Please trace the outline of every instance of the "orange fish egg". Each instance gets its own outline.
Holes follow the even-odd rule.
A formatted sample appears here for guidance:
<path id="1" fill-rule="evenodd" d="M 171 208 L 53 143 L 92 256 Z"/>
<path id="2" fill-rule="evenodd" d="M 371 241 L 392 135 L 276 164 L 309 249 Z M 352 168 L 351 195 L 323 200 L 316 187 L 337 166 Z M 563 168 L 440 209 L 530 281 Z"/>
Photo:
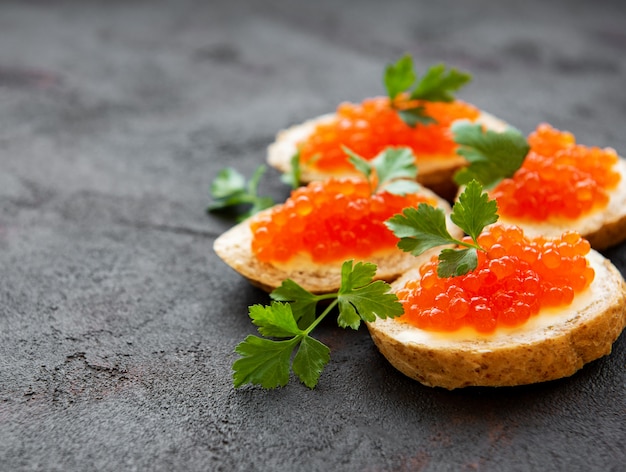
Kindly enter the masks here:
<path id="1" fill-rule="evenodd" d="M 609 148 L 603 149 L 575 144 L 574 136 L 570 133 L 557 130 L 546 124 L 542 124 L 528 138 L 531 149 L 522 166 L 513 176 L 500 182 L 490 193 L 498 202 L 500 214 L 516 218 L 528 218 L 539 221 L 545 220 L 552 216 L 576 219 L 594 209 L 606 206 L 609 201 L 609 192 L 620 182 L 620 174 L 612 169 L 619 159 L 616 152 Z"/>
<path id="2" fill-rule="evenodd" d="M 409 206 L 416 206 L 423 202 L 436 205 L 436 200 L 417 193 L 404 195 L 397 195 L 386 192 L 372 194 L 368 181 L 343 178 L 333 178 L 323 182 L 314 182 L 293 191 L 288 201 L 252 219 L 250 226 L 253 234 L 252 251 L 261 262 L 286 262 L 298 253 L 306 253 L 317 263 L 333 262 L 353 257 L 366 258 L 375 251 L 394 247 L 398 240 L 384 224 L 385 220 Z"/>
<path id="3" fill-rule="evenodd" d="M 478 251 L 478 265 L 476 269 L 462 276 L 441 278 L 437 274 L 438 259 L 434 257 L 420 268 L 420 278 L 406 284 L 397 294 L 406 312 L 400 319 L 425 330 L 442 331 L 454 331 L 468 325 L 480 333 L 493 333 L 499 326 L 510 327 L 520 326 L 545 307 L 557 307 L 571 303 L 575 295 L 589 286 L 594 277 L 594 271 L 588 264 L 585 256 L 590 250 L 589 243 L 574 232 L 566 232 L 559 238 L 550 240 L 543 238 L 528 239 L 519 227 L 513 226 L 495 225 L 481 234 L 477 241 L 486 251 Z"/>
<path id="4" fill-rule="evenodd" d="M 390 100 L 386 97 L 377 97 L 364 100 L 361 104 L 343 103 L 337 108 L 334 119 L 317 125 L 312 134 L 298 145 L 301 162 L 322 171 L 332 172 L 353 170 L 343 149 L 344 146 L 366 159 L 371 159 L 389 146 L 410 147 L 415 155 L 440 155 L 445 156 L 454 154 L 456 147 L 449 128 L 453 121 L 460 119 L 476 119 L 480 113 L 478 109 L 462 101 L 446 102 L 408 101 L 396 102 L 396 107 L 401 108 L 420 106 L 424 108 L 424 113 L 435 120 L 435 123 L 410 127 L 400 117 L 397 110 L 391 107 Z"/>

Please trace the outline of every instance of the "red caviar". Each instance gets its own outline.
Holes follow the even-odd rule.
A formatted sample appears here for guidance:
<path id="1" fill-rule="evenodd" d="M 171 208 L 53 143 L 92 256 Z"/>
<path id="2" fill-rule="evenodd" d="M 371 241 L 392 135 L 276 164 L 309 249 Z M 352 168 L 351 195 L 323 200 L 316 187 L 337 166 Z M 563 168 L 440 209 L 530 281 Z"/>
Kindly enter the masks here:
<path id="1" fill-rule="evenodd" d="M 420 268 L 420 279 L 408 282 L 397 294 L 406 311 L 401 319 L 422 329 L 438 331 L 454 331 L 467 325 L 482 333 L 493 333 L 499 326 L 512 327 L 521 325 L 545 307 L 555 307 L 570 304 L 576 294 L 588 287 L 594 278 L 594 270 L 589 266 L 586 257 L 591 245 L 576 232 L 566 232 L 560 238 L 550 239 L 539 237 L 532 239 L 524 236 L 523 230 L 516 226 L 494 225 L 479 236 L 478 243 L 486 251 L 478 251 L 478 265 L 476 269 L 462 276 L 441 278 L 437 275 L 438 259 L 434 257 Z"/>
<path id="2" fill-rule="evenodd" d="M 609 191 L 617 185 L 621 175 L 612 168 L 618 161 L 617 153 L 611 148 L 602 149 L 575 144 L 574 136 L 570 133 L 557 130 L 546 124 L 541 124 L 528 138 L 531 149 L 522 166 L 511 178 L 505 179 L 496 186 L 490 195 L 498 201 L 499 214 L 519 218 L 527 218 L 542 221 L 554 216 L 575 219 L 594 209 L 606 206 L 609 201 Z"/>
<path id="3" fill-rule="evenodd" d="M 318 124 L 313 133 L 304 141 L 299 144 L 301 162 L 323 171 L 352 171 L 353 167 L 347 160 L 346 154 L 342 147 L 345 146 L 366 159 L 372 159 L 388 146 L 399 146 L 410 147 L 416 155 L 453 155 L 456 147 L 449 128 L 453 121 L 460 119 L 475 120 L 479 115 L 479 109 L 461 101 L 447 102 L 409 101 L 401 99 L 395 102 L 397 107 L 404 108 L 423 106 L 426 114 L 437 122 L 425 125 L 418 124 L 413 129 L 401 119 L 396 109 L 391 107 L 389 98 L 385 97 L 369 98 L 358 104 L 345 102 L 338 106 L 333 121 Z"/>
<path id="4" fill-rule="evenodd" d="M 256 217 L 250 223 L 253 235 L 252 250 L 261 262 L 285 262 L 298 253 L 307 252 L 314 262 L 323 263 L 346 259 L 350 257 L 366 258 L 379 249 L 394 247 L 398 240 L 384 224 L 385 220 L 409 206 L 415 206 L 423 202 L 436 205 L 436 200 L 420 194 L 397 195 L 386 192 L 372 194 L 368 181 L 345 178 L 332 178 L 323 182 L 313 182 L 306 186 L 294 190 L 287 201 Z"/>

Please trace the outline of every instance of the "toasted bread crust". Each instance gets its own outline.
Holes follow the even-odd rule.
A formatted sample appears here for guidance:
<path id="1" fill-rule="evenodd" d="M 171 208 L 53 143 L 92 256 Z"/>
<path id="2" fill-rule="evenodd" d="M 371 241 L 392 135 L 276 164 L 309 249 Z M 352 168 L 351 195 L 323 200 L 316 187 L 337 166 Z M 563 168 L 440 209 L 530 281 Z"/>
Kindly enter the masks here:
<path id="1" fill-rule="evenodd" d="M 572 375 L 587 363 L 610 353 L 612 345 L 626 325 L 626 285 L 621 275 L 612 264 L 598 253 L 592 250 L 589 257 L 596 271 L 594 286 L 600 296 L 595 297 L 581 309 L 568 314 L 566 321 L 539 329 L 523 331 L 503 337 L 470 339 L 429 343 L 409 340 L 402 334 L 419 329 L 392 319 L 380 320 L 367 324 L 372 338 L 380 351 L 394 367 L 406 375 L 428 386 L 452 389 L 470 386 L 513 386 L 547 381 Z M 396 288 L 401 287 L 406 280 L 416 276 L 417 272 L 404 275 L 392 285 Z"/>
<path id="2" fill-rule="evenodd" d="M 219 257 L 232 268 L 246 278 L 254 285 L 269 292 L 281 285 L 284 280 L 290 278 L 306 289 L 314 293 L 327 293 L 335 291 L 339 288 L 341 281 L 341 266 L 344 260 L 329 264 L 317 264 L 310 261 L 299 261 L 288 266 L 280 266 L 262 262 L 255 257 L 251 249 L 252 234 L 248 219 L 232 228 L 218 237 L 214 243 L 214 250 Z M 429 259 L 434 252 L 428 252 L 418 257 L 395 248 L 391 248 L 371 255 L 366 261 L 377 265 L 376 279 L 384 280 L 389 282 L 394 280 L 413 266 Z M 423 193 L 438 200 L 438 205 L 449 215 L 451 209 L 448 203 L 424 188 Z M 456 238 L 462 237 L 462 231 L 448 220 L 447 223 L 449 231 Z"/>
<path id="3" fill-rule="evenodd" d="M 463 157 L 457 155 L 449 156 L 429 156 L 418 156 L 418 182 L 431 189 L 441 196 L 448 199 L 453 198 L 457 188 L 452 178 L 453 174 L 461 167 L 467 164 Z M 297 151 L 297 143 L 304 139 L 312 133 L 317 125 L 334 118 L 334 114 L 326 114 L 315 118 L 311 119 L 281 131 L 277 134 L 275 142 L 268 147 L 267 162 L 273 167 L 284 173 L 291 172 L 291 158 Z M 344 172 L 336 173 L 324 173 L 304 166 L 301 170 L 301 180 L 305 183 L 318 180 L 323 180 L 335 176 L 358 175 Z M 489 113 L 482 112 L 475 122 L 480 123 L 491 129 L 503 131 L 508 125 Z"/>
<path id="4" fill-rule="evenodd" d="M 610 192 L 610 199 L 607 206 L 575 220 L 559 219 L 553 218 L 543 222 L 539 222 L 528 219 L 515 219 L 500 215 L 499 223 L 518 225 L 523 228 L 526 235 L 532 237 L 542 235 L 548 237 L 557 237 L 567 230 L 575 230 L 588 240 L 593 248 L 597 250 L 602 250 L 626 240 L 626 160 L 620 158 L 615 168 L 621 175 L 621 179 L 617 187 Z"/>

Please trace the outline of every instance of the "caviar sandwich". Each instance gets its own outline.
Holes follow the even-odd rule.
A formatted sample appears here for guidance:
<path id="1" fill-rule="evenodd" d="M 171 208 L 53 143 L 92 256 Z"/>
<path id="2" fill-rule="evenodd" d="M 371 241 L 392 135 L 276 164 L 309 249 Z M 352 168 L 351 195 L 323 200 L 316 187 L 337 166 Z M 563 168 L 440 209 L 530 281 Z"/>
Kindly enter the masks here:
<path id="1" fill-rule="evenodd" d="M 528 236 L 557 236 L 569 229 L 574 229 L 590 242 L 594 249 L 600 250 L 616 244 L 626 239 L 626 162 L 611 148 L 588 147 L 577 143 L 571 133 L 558 130 L 547 124 L 541 124 L 526 139 L 517 131 L 511 128 L 501 132 L 487 130 L 466 121 L 453 125 L 455 140 L 460 146 L 459 153 L 468 159 L 470 165 L 457 172 L 455 176 L 457 183 L 462 185 L 473 179 L 478 180 L 498 202 L 500 221 L 521 226 Z"/>
<path id="2" fill-rule="evenodd" d="M 376 278 L 389 281 L 395 279 L 416 263 L 414 257 L 396 248 L 397 239 L 383 222 L 404 208 L 425 203 L 436 206 L 449 213 L 450 207 L 447 202 L 415 182 L 416 169 L 411 151 L 405 148 L 388 148 L 369 161 L 348 150 L 349 159 L 361 172 L 361 178 L 352 177 L 336 178 L 311 183 L 294 191 L 285 203 L 262 211 L 231 228 L 215 241 L 214 250 L 228 265 L 258 286 L 269 291 L 275 289 L 286 279 L 291 279 L 313 293 L 323 293 L 335 290 L 340 286 L 342 264 L 347 258 L 371 262 L 377 265 Z M 460 236 L 461 231 L 448 221 L 449 231 Z"/>
<path id="3" fill-rule="evenodd" d="M 470 75 L 452 68 L 447 68 L 442 64 L 433 66 L 420 78 L 414 71 L 411 56 L 405 56 L 387 68 L 383 77 L 388 96 L 365 99 L 360 103 L 341 103 L 335 112 L 315 118 L 282 131 L 277 136 L 276 141 L 268 147 L 268 163 L 282 172 L 294 175 L 292 181 L 310 182 L 336 176 L 354 175 L 354 171 L 343 151 L 344 145 L 366 159 L 372 159 L 388 146 L 407 146 L 414 152 L 419 170 L 417 180 L 443 197 L 453 197 L 456 189 L 451 176 L 457 169 L 465 164 L 464 159 L 455 154 L 456 145 L 453 141 L 450 129 L 451 124 L 463 118 L 493 129 L 502 129 L 506 126 L 502 121 L 470 104 L 454 98 L 454 93 L 471 79 Z"/>
<path id="4" fill-rule="evenodd" d="M 249 315 L 262 337 L 248 336 L 235 350 L 239 357 L 232 366 L 235 387 L 250 383 L 269 389 L 287 384 L 292 371 L 307 387 L 314 388 L 330 358 L 330 349 L 310 336 L 321 321 L 335 310 L 339 327 L 357 329 L 364 321 L 378 350 L 400 371 L 426 385 L 452 389 L 470 386 L 515 386 L 570 376 L 585 364 L 608 354 L 626 324 L 626 283 L 617 269 L 596 251 L 626 239 L 626 187 L 623 162 L 612 149 L 589 148 L 576 144 L 572 136 L 543 124 L 527 138 L 495 118 L 452 96 L 470 78 L 466 74 L 437 65 L 419 79 L 408 56 L 385 70 L 386 97 L 366 100 L 359 104 L 342 104 L 335 112 L 281 132 L 268 151 L 268 162 L 283 172 L 289 183 L 312 182 L 294 191 L 285 203 L 264 210 L 231 229 L 215 241 L 214 250 L 228 265 L 270 293 L 271 306 L 251 305 Z M 452 209 L 434 193 L 415 187 L 415 180 L 446 196 L 458 185 L 462 189 Z M 267 200 L 245 194 L 255 211 L 270 205 Z M 231 204 L 231 185 L 217 206 Z M 419 165 L 419 174 L 408 163 Z M 318 302 L 325 308 L 318 314 Z"/>
<path id="5" fill-rule="evenodd" d="M 609 353 L 612 345 L 626 325 L 626 284 L 617 269 L 575 232 L 567 232 L 555 238 L 528 237 L 520 227 L 497 224 L 496 202 L 489 199 L 477 182 L 471 181 L 453 208 L 452 219 L 468 233 L 455 249 L 444 249 L 441 254 L 399 278 L 391 287 L 405 308 L 400 318 L 373 321 L 367 324 L 372 338 L 383 355 L 400 371 L 426 385 L 451 389 L 469 386 L 512 386 L 546 381 L 571 375 L 587 363 Z M 416 209 L 408 209 L 389 220 L 388 224 L 400 238 L 399 247 L 416 254 L 440 244 L 448 244 L 454 239 L 426 222 L 440 212 L 421 205 Z"/>

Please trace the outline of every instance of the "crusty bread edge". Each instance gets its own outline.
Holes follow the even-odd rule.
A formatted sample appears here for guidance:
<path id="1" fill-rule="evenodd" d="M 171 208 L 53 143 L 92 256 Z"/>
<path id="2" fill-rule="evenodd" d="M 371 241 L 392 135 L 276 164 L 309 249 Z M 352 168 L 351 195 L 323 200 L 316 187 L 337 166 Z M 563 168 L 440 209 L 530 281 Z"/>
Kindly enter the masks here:
<path id="1" fill-rule="evenodd" d="M 288 268 L 274 265 L 259 261 L 253 254 L 251 249 L 252 233 L 250 229 L 250 219 L 238 224 L 221 235 L 215 241 L 213 247 L 216 254 L 228 265 L 247 279 L 254 285 L 269 292 L 281 285 L 284 280 L 290 278 L 306 289 L 314 293 L 327 293 L 335 291 L 339 288 L 341 281 L 341 266 L 344 260 L 329 264 L 315 264 L 311 262 L 299 264 L 293 264 Z M 413 267 L 427 260 L 434 254 L 434 250 L 425 253 L 418 257 L 395 248 L 391 248 L 374 254 L 365 260 L 377 265 L 376 279 L 391 282 Z M 448 215 L 451 209 L 448 203 L 426 188 L 422 188 L 422 193 L 438 201 L 438 205 Z M 450 234 L 457 238 L 463 237 L 462 231 L 447 218 L 447 224 Z"/>
<path id="2" fill-rule="evenodd" d="M 407 329 L 416 329 L 392 319 L 378 320 L 367 325 L 374 343 L 391 364 L 401 372 L 427 386 L 455 389 L 470 386 L 515 386 L 552 380 L 572 375 L 587 363 L 610 353 L 612 345 L 626 326 L 626 285 L 619 271 L 607 259 L 591 249 L 589 257 L 597 262 L 596 283 L 601 285 L 600 292 L 603 296 L 595 299 L 566 322 L 532 334 L 511 335 L 507 342 L 486 340 L 462 341 L 446 344 L 403 342 L 398 339 L 398 334 Z M 416 274 L 406 274 L 392 285 L 397 288 Z"/>

